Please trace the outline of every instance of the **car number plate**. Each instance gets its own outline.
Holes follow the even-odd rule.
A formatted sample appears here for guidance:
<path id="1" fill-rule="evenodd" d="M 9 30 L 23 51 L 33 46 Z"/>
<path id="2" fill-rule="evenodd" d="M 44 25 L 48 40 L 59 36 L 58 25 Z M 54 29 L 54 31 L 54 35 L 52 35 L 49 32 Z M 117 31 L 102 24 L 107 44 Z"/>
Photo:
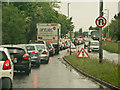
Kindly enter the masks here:
<path id="1" fill-rule="evenodd" d="M 15 63 L 17 63 L 17 58 L 14 58 L 13 61 Z"/>

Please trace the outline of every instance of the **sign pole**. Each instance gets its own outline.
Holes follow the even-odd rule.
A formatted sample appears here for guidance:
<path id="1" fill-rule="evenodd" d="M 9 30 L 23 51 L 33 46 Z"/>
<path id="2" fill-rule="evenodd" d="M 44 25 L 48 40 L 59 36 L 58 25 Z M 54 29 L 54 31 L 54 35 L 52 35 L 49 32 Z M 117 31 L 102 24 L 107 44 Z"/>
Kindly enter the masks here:
<path id="1" fill-rule="evenodd" d="M 102 27 L 100 27 L 99 30 L 99 36 L 100 34 L 99 39 L 99 63 L 102 63 L 103 57 L 102 42 Z M 102 13 L 103 9 L 103 0 L 100 0 L 100 8 L 99 6 L 100 10 L 99 15 L 102 16 L 103 16 L 103 11 Z"/>

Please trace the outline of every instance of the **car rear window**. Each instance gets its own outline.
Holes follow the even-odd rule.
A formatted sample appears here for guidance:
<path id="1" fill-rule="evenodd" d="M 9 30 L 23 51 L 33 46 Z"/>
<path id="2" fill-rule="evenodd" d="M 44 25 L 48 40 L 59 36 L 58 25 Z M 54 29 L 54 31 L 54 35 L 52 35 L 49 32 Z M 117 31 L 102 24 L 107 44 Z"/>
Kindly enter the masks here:
<path id="1" fill-rule="evenodd" d="M 14 54 L 12 53 L 17 54 L 24 54 L 25 53 L 24 49 L 14 48 L 8 48 L 9 53 L 12 54 L 10 53 Z"/>
<path id="2" fill-rule="evenodd" d="M 31 51 L 36 49 L 35 48 L 34 46 L 26 46 L 27 51 Z"/>
<path id="3" fill-rule="evenodd" d="M 44 42 L 42 41 L 32 41 L 28 43 L 32 44 L 44 44 Z"/>
<path id="4" fill-rule="evenodd" d="M 40 50 L 45 49 L 45 46 L 43 45 L 36 45 L 39 51 Z"/>
<path id="5" fill-rule="evenodd" d="M 7 56 L 6 55 L 3 51 L 0 51 L 0 61 L 4 61 L 8 60 Z"/>

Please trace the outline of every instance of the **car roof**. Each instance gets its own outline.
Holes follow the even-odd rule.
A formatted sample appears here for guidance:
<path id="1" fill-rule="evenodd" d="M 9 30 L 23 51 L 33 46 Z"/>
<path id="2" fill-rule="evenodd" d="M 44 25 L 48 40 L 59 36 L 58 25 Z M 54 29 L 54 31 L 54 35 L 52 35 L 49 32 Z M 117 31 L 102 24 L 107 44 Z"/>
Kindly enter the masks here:
<path id="1" fill-rule="evenodd" d="M 26 44 L 29 46 L 41 45 L 46 45 L 44 44 Z"/>
<path id="2" fill-rule="evenodd" d="M 24 46 L 20 45 L 2 45 L 3 47 L 8 48 L 17 48 L 24 49 Z"/>
<path id="3" fill-rule="evenodd" d="M 7 49 L 1 46 L 0 47 L 0 51 L 3 51 Z"/>

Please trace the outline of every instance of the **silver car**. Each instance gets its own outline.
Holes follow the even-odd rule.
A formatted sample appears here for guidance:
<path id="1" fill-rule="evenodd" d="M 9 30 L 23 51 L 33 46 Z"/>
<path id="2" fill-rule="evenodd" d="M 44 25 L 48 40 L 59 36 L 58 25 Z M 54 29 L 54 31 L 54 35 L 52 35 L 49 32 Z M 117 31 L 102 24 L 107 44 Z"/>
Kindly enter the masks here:
<path id="1" fill-rule="evenodd" d="M 91 41 L 89 41 L 88 50 L 88 52 L 97 51 L 99 51 L 99 41 L 95 40 Z"/>
<path id="2" fill-rule="evenodd" d="M 36 44 L 27 44 L 29 45 L 25 45 L 26 49 L 27 49 L 27 51 L 31 57 L 31 64 L 34 66 L 39 67 L 41 62 L 40 55 L 40 54 L 36 46 Z"/>
<path id="3" fill-rule="evenodd" d="M 37 46 L 39 53 L 40 51 L 40 55 L 41 63 L 42 61 L 45 62 L 47 65 L 49 61 L 49 50 L 47 46 L 43 44 L 39 44 L 35 45 Z"/>

